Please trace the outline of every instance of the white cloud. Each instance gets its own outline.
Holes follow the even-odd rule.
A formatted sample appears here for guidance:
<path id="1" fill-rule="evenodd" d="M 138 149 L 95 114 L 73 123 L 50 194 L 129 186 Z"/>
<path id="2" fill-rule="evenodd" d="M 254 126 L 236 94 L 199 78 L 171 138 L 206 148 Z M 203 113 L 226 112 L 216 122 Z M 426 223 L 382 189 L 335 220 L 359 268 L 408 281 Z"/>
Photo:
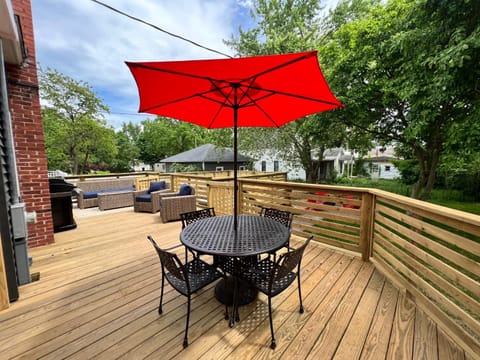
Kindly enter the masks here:
<path id="1" fill-rule="evenodd" d="M 181 59 L 218 58 L 222 56 L 200 48 L 121 15 L 91 1 L 83 0 L 32 0 L 37 59 L 43 68 L 50 67 L 76 80 L 83 80 L 90 84 L 113 112 L 136 113 L 138 105 L 138 95 L 134 81 L 124 61 L 156 61 Z M 169 1 L 147 0 L 137 1 L 123 0 L 105 2 L 124 12 L 203 45 L 228 54 L 232 53 L 223 43 L 223 39 L 229 38 L 237 29 L 241 19 L 236 16 L 237 5 L 234 0 L 181 0 Z M 141 121 L 144 116 L 134 116 L 106 115 L 109 122 L 118 129 L 122 121 Z"/>
<path id="2" fill-rule="evenodd" d="M 136 113 L 138 108 L 138 96 L 135 83 L 124 61 L 154 61 L 185 59 L 218 58 L 222 56 L 200 48 L 121 15 L 89 0 L 33 0 L 32 4 L 37 60 L 43 68 L 50 67 L 78 81 L 82 80 L 91 85 L 98 96 L 110 107 L 112 114 L 105 117 L 114 128 L 120 128 L 122 122 L 132 121 L 137 123 L 148 116 L 127 116 L 113 113 Z M 251 0 L 102 0 L 106 3 L 124 12 L 203 45 L 228 54 L 234 54 L 222 41 L 237 33 L 239 25 L 249 23 L 248 10 L 253 5 Z"/>

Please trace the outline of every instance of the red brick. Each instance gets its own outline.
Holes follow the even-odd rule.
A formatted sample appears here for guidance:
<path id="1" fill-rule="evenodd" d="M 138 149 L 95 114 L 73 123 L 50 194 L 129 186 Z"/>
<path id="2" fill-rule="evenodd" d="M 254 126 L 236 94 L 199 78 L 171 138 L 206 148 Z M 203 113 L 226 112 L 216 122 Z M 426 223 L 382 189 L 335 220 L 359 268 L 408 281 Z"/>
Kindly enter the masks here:
<path id="1" fill-rule="evenodd" d="M 6 64 L 8 95 L 9 93 L 9 105 L 12 117 L 12 125 L 20 187 L 20 198 L 25 203 L 27 212 L 37 211 L 37 224 L 28 224 L 28 246 L 33 247 L 49 244 L 54 242 L 49 188 L 47 174 L 47 161 L 45 151 L 42 120 L 39 99 L 33 28 L 30 0 L 12 0 L 13 12 L 19 16 L 25 45 L 27 49 L 28 57 L 22 66 L 18 66 L 10 64 Z"/>

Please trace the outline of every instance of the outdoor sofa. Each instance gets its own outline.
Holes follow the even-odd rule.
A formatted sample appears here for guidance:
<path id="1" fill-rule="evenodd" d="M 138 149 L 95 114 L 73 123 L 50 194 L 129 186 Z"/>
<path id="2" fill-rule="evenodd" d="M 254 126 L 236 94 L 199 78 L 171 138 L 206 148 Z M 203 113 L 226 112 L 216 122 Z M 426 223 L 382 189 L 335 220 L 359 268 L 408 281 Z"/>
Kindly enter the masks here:
<path id="1" fill-rule="evenodd" d="M 99 199 L 101 202 L 101 209 L 104 210 L 119 207 L 132 206 L 133 202 L 131 194 L 134 190 L 134 183 L 135 179 L 133 177 L 129 178 L 110 179 L 91 181 L 82 181 L 77 183 L 78 201 L 78 207 L 82 209 L 99 206 Z"/>

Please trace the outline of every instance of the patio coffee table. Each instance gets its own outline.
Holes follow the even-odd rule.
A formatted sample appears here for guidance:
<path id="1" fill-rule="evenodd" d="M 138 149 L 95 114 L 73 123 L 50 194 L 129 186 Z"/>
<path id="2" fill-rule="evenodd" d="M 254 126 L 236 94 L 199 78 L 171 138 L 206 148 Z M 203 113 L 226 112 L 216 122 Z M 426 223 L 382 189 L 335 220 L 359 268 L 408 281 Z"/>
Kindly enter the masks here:
<path id="1" fill-rule="evenodd" d="M 234 232 L 234 215 L 205 218 L 195 222 L 185 227 L 180 234 L 180 240 L 186 247 L 199 252 L 215 256 L 223 256 L 232 258 L 236 260 L 247 257 L 275 251 L 283 247 L 290 237 L 290 230 L 275 220 L 256 215 L 238 215 L 238 229 Z M 238 298 L 233 299 L 233 283 L 221 281 L 216 285 L 215 296 L 221 302 L 228 305 L 244 305 L 254 300 L 258 293 L 247 285 L 238 283 Z"/>

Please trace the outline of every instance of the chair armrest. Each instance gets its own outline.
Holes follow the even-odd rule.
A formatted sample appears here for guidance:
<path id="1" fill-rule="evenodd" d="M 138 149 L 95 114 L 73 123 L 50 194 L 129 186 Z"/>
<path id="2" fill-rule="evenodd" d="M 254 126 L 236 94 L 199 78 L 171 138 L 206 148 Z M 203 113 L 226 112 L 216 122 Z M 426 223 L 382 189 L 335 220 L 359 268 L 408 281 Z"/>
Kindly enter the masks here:
<path id="1" fill-rule="evenodd" d="M 183 244 L 177 244 L 177 245 L 170 247 L 166 249 L 163 249 L 166 251 L 170 251 L 181 247 L 185 247 L 184 246 Z"/>
<path id="2" fill-rule="evenodd" d="M 160 193 L 159 196 L 159 197 L 163 198 L 168 197 L 174 197 L 179 195 L 179 192 L 173 192 L 169 189 L 166 189 L 165 192 Z"/>
<path id="3" fill-rule="evenodd" d="M 164 190 L 160 190 L 152 192 L 151 193 L 152 196 L 157 196 L 158 193 L 158 195 L 167 194 L 171 193 L 171 189 L 162 189 Z"/>
<path id="4" fill-rule="evenodd" d="M 148 190 L 146 189 L 144 190 L 139 190 L 133 191 L 133 195 L 134 197 L 147 194 Z"/>

